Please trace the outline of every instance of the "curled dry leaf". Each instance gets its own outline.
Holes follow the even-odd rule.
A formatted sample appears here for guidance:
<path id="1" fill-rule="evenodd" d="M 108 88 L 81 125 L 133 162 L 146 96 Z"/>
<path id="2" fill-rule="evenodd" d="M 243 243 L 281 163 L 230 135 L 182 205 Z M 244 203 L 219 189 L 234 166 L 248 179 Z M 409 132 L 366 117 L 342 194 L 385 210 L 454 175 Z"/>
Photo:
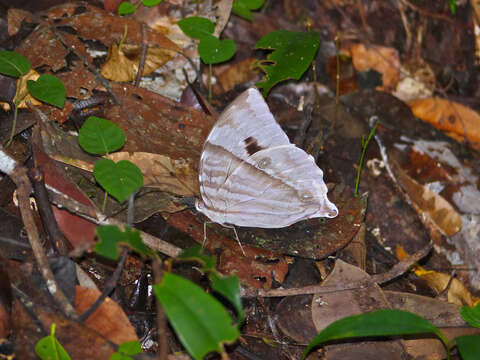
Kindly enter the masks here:
<path id="1" fill-rule="evenodd" d="M 437 128 L 443 131 L 449 136 L 459 141 L 464 142 L 477 150 L 480 150 L 480 114 L 470 108 L 458 103 L 446 99 L 436 98 L 426 98 L 409 102 L 410 107 L 415 116 L 431 124 Z"/>
<path id="2" fill-rule="evenodd" d="M 23 109 L 27 108 L 27 102 L 34 106 L 38 106 L 43 103 L 33 98 L 29 93 L 28 95 L 28 90 L 26 85 L 28 80 L 32 80 L 36 81 L 40 75 L 34 70 L 30 68 L 30 71 L 17 80 L 17 86 L 21 84 L 21 88 L 17 94 L 20 94 L 20 98 L 27 94 L 21 101 L 17 107 Z M 10 111 L 10 105 L 4 102 L 0 102 L 0 106 L 6 111 Z M 18 101 L 16 97 L 11 101 L 15 102 Z"/>
<path id="3" fill-rule="evenodd" d="M 373 69 L 382 74 L 383 85 L 382 90 L 389 91 L 395 88 L 398 82 L 400 73 L 400 63 L 398 51 L 392 48 L 373 45 L 367 48 L 364 44 L 352 44 L 345 49 L 341 49 L 343 53 L 351 54 L 354 67 L 361 72 Z"/>
<path id="4" fill-rule="evenodd" d="M 438 293 L 440 293 L 447 289 L 447 298 L 448 302 L 461 306 L 473 306 L 476 300 L 462 282 L 456 278 L 451 279 L 451 274 L 442 273 L 425 269 L 418 265 L 413 269 L 416 275 L 426 281 L 428 285 Z M 409 256 L 402 247 L 397 247 L 396 254 L 398 259 L 401 260 Z"/>
<path id="5" fill-rule="evenodd" d="M 138 71 L 142 48 L 136 45 L 132 45 L 124 44 L 120 49 L 115 42 L 109 49 L 108 58 L 101 68 L 101 74 L 107 79 L 120 82 L 132 81 L 136 78 Z M 174 57 L 175 52 L 167 49 L 148 47 L 143 73 L 144 76 L 150 74 Z"/>
<path id="6" fill-rule="evenodd" d="M 396 165 L 393 164 L 394 160 L 392 160 L 392 165 L 394 165 L 396 169 L 397 180 L 406 192 L 411 200 L 417 208 L 418 213 L 426 220 L 427 219 L 433 223 L 441 233 L 447 236 L 452 236 L 458 232 L 462 226 L 462 221 L 460 216 L 450 203 L 445 198 L 429 189 L 429 188 L 420 184 L 408 175 Z"/>

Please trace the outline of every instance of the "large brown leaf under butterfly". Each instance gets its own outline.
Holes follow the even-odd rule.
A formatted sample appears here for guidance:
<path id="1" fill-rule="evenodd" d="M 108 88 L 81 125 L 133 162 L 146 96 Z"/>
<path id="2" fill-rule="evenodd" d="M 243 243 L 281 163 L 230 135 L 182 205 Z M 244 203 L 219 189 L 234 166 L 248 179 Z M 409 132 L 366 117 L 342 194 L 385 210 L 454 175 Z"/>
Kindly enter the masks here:
<path id="1" fill-rule="evenodd" d="M 199 178 L 201 198 L 196 201 L 196 208 L 214 222 L 221 224 L 266 228 L 282 228 L 303 220 L 320 217 L 332 218 L 338 216 L 338 209 L 327 197 L 328 189 L 323 180 L 323 173 L 312 157 L 290 142 L 287 136 L 275 120 L 262 96 L 256 88 L 250 88 L 244 92 L 229 105 L 220 116 L 210 133 L 204 145 L 199 168 Z"/>

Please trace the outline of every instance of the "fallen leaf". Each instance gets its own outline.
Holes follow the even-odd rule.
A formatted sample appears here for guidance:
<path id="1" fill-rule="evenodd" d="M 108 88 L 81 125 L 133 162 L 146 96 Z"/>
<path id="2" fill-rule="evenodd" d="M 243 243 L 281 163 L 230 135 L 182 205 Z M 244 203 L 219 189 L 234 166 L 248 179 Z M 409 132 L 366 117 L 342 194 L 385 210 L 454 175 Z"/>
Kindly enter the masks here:
<path id="1" fill-rule="evenodd" d="M 113 43 L 109 49 L 107 61 L 103 65 L 101 69 L 101 74 L 107 79 L 120 82 L 126 82 L 135 80 L 138 70 L 142 50 L 141 46 L 124 44 L 120 49 L 116 43 Z M 175 53 L 173 51 L 160 48 L 148 47 L 142 76 L 145 76 L 150 74 L 174 57 Z"/>
<path id="2" fill-rule="evenodd" d="M 385 47 L 381 46 L 373 45 L 367 47 L 363 44 L 352 44 L 341 51 L 344 53 L 351 54 L 354 66 L 358 71 L 362 72 L 373 69 L 382 74 L 383 85 L 381 88 L 386 91 L 390 91 L 394 89 L 398 83 L 400 72 L 400 63 L 398 51 L 392 48 Z"/>
<path id="3" fill-rule="evenodd" d="M 472 109 L 459 103 L 454 102 L 446 99 L 438 98 L 428 98 L 424 99 L 410 101 L 408 104 L 415 116 L 431 124 L 437 128 L 445 132 L 449 136 L 459 141 L 463 142 L 477 150 L 480 150 L 480 114 Z"/>

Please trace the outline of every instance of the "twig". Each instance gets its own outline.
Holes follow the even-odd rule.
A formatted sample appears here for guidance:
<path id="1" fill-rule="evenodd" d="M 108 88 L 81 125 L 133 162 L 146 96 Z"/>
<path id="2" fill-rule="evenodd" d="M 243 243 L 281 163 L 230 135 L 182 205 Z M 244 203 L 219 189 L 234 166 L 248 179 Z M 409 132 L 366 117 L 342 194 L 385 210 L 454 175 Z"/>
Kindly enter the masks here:
<path id="1" fill-rule="evenodd" d="M 339 285 L 325 286 L 320 284 L 297 288 L 293 288 L 285 289 L 281 288 L 269 290 L 257 289 L 242 289 L 242 297 L 278 297 L 311 294 L 324 294 L 337 292 L 363 289 L 368 287 L 375 283 L 380 285 L 388 282 L 402 275 L 423 258 L 431 251 L 433 244 L 429 243 L 428 245 L 419 251 L 393 266 L 389 271 L 382 274 L 373 275 L 367 280 L 362 280 L 357 282 L 353 282 L 347 285 L 349 286 Z"/>
<path id="2" fill-rule="evenodd" d="M 141 57 L 140 57 L 138 69 L 136 78 L 134 86 L 136 87 L 140 86 L 139 85 L 144 72 L 144 68 L 146 60 L 148 47 L 146 36 L 146 28 L 144 23 L 142 23 L 141 26 L 142 46 Z"/>
<path id="3" fill-rule="evenodd" d="M 72 213 L 98 225 L 117 225 L 123 228 L 127 225 L 126 224 L 113 218 L 107 219 L 104 214 L 97 212 L 92 214 L 92 211 L 96 211 L 91 207 L 87 206 L 71 198 L 67 195 L 52 187 L 47 185 L 47 189 L 49 192 L 51 202 L 60 208 L 64 208 Z M 179 255 L 182 249 L 154 236 L 139 230 L 142 238 L 143 242 L 153 250 L 158 251 L 170 257 L 175 257 Z"/>
<path id="4" fill-rule="evenodd" d="M 48 193 L 45 186 L 43 169 L 40 167 L 29 169 L 28 175 L 33 187 L 39 213 L 46 231 L 48 233 L 52 248 L 61 255 L 67 255 L 69 250 L 68 247 L 68 242 L 61 230 L 59 228 L 51 207 L 51 205 L 48 197 Z"/>
<path id="5" fill-rule="evenodd" d="M 162 306 L 157 297 L 156 296 L 157 322 L 157 336 L 160 350 L 159 351 L 158 358 L 161 360 L 167 360 L 168 356 L 168 344 L 166 335 L 167 333 L 167 322 L 164 310 Z M 159 261 L 158 257 L 153 257 L 152 261 L 152 265 L 154 276 L 154 281 L 156 285 L 161 282 L 163 274 Z"/>
<path id="6" fill-rule="evenodd" d="M 101 294 L 91 306 L 84 312 L 79 316 L 79 320 L 83 322 L 100 306 L 105 299 L 113 290 L 117 284 L 125 264 L 128 252 L 128 248 L 124 248 L 120 257 L 120 259 L 114 272 L 111 277 L 106 283 L 103 289 Z"/>
<path id="7" fill-rule="evenodd" d="M 46 283 L 47 288 L 54 299 L 65 315 L 72 319 L 77 319 L 78 317 L 74 309 L 61 289 L 56 282 L 55 278 L 49 264 L 45 253 L 41 243 L 37 227 L 30 207 L 29 196 L 32 191 L 32 186 L 27 175 L 27 169 L 19 164 L 4 151 L 3 147 L 0 146 L 0 171 L 5 172 L 14 181 L 17 186 L 17 193 L 19 206 L 24 224 L 32 250 L 41 274 Z"/>

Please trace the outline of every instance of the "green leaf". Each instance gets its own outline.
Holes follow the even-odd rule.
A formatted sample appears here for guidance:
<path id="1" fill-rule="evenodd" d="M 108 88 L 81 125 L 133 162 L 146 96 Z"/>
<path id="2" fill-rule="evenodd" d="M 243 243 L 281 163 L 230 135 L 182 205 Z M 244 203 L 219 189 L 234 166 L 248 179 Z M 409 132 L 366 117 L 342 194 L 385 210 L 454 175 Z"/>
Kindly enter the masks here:
<path id="1" fill-rule="evenodd" d="M 151 254 L 152 254 L 152 252 L 144 243 L 142 239 L 139 231 L 135 229 L 131 229 L 130 227 L 126 227 L 125 230 L 125 235 L 127 244 L 135 251 L 141 255 L 143 256 L 147 256 Z"/>
<path id="2" fill-rule="evenodd" d="M 129 341 L 131 342 L 126 342 L 119 345 L 118 351 L 111 355 L 110 360 L 133 360 L 133 358 L 129 355 L 136 355 L 141 353 L 141 344 L 137 341 Z"/>
<path id="3" fill-rule="evenodd" d="M 212 35 L 211 36 L 207 36 L 201 39 L 198 47 L 198 51 L 202 61 L 207 64 L 215 64 L 223 62 L 228 60 L 234 55 L 236 50 L 236 46 L 233 40 L 229 39 L 221 40 Z"/>
<path id="4" fill-rule="evenodd" d="M 162 2 L 164 1 L 162 0 L 142 0 L 143 5 L 147 7 L 152 7 L 157 5 L 161 3 Z"/>
<path id="5" fill-rule="evenodd" d="M 214 23 L 208 19 L 201 17 L 188 17 L 180 20 L 177 24 L 184 33 L 188 36 L 195 39 L 201 39 L 207 36 L 211 36 L 213 34 L 215 27 Z"/>
<path id="6" fill-rule="evenodd" d="M 92 154 L 98 154 L 96 155 L 105 154 L 119 149 L 125 144 L 125 135 L 122 129 L 114 123 L 106 119 L 90 116 L 84 123 L 79 131 L 78 141 L 81 147 L 86 151 Z"/>
<path id="7" fill-rule="evenodd" d="M 251 10 L 256 10 L 263 6 L 264 0 L 235 0 L 232 5 L 232 11 L 234 14 L 250 21 L 252 21 L 252 15 Z"/>
<path id="8" fill-rule="evenodd" d="M 202 251 L 203 247 L 199 245 L 197 246 L 193 246 L 189 248 L 184 249 L 176 258 L 189 261 L 196 261 L 202 264 L 202 271 L 214 271 L 216 267 L 216 258 L 212 256 L 205 255 Z"/>
<path id="9" fill-rule="evenodd" d="M 54 322 L 51 326 L 51 334 L 41 339 L 36 343 L 35 348 L 35 353 L 43 360 L 69 360 L 71 359 L 69 355 L 60 343 L 55 337 L 55 329 L 56 325 Z"/>
<path id="10" fill-rule="evenodd" d="M 19 77 L 29 72 L 31 68 L 30 62 L 23 56 L 17 53 L 10 51 L 0 51 L 0 73 L 6 75 L 15 77 Z"/>
<path id="11" fill-rule="evenodd" d="M 170 322 L 182 343 L 193 358 L 200 360 L 207 354 L 212 351 L 223 352 L 223 343 L 232 343 L 238 338 L 239 334 L 238 328 L 232 324 L 232 319 L 220 302 L 197 285 L 179 276 L 170 273 L 166 273 L 163 278 L 161 283 L 154 286 L 154 291 L 158 299 L 161 303 Z"/>
<path id="12" fill-rule="evenodd" d="M 97 254 L 109 259 L 117 260 L 119 256 L 117 244 L 125 239 L 124 233 L 115 225 L 104 225 L 102 226 L 98 226 L 96 229 L 97 236 L 99 241 L 95 245 L 95 250 Z"/>
<path id="13" fill-rule="evenodd" d="M 298 80 L 309 67 L 319 47 L 320 37 L 318 33 L 314 32 L 295 32 L 284 30 L 279 30 L 268 34 L 263 37 L 256 43 L 255 48 L 274 50 L 271 54 L 267 55 L 267 60 L 257 62 L 265 72 L 265 80 L 257 83 L 256 86 L 263 88 L 263 95 L 266 96 L 270 89 L 276 84 L 287 79 L 294 79 Z M 273 63 L 273 65 L 268 64 Z"/>
<path id="14" fill-rule="evenodd" d="M 121 15 L 126 15 L 134 13 L 136 10 L 138 8 L 129 2 L 122 2 L 119 6 L 118 10 L 118 14 Z"/>
<path id="15" fill-rule="evenodd" d="M 480 352 L 480 335 L 467 335 L 465 336 L 460 336 L 455 339 L 456 344 L 459 351 L 461 355 L 462 360 L 478 360 Z"/>
<path id="16" fill-rule="evenodd" d="M 62 81 L 56 77 L 52 75 L 48 74 L 42 74 L 36 81 L 30 80 L 27 81 L 27 87 L 30 94 L 37 99 L 41 101 L 55 106 L 59 108 L 63 108 L 65 102 L 66 96 L 66 92 L 65 87 Z"/>
<path id="17" fill-rule="evenodd" d="M 142 351 L 140 342 L 136 341 L 131 341 L 120 344 L 119 347 L 118 352 L 121 352 L 128 355 L 134 355 L 138 354 Z"/>
<path id="18" fill-rule="evenodd" d="M 460 314 L 463 319 L 470 325 L 474 327 L 480 328 L 480 302 L 473 308 L 466 306 L 462 306 L 460 310 Z"/>
<path id="19" fill-rule="evenodd" d="M 437 335 L 446 347 L 448 342 L 439 329 L 426 320 L 419 316 L 409 312 L 397 310 L 379 310 L 374 312 L 346 317 L 331 324 L 319 333 L 310 343 L 304 352 L 303 359 L 314 348 L 328 341 L 361 337 L 372 337 L 387 336 L 408 335 L 431 334 Z"/>
<path id="20" fill-rule="evenodd" d="M 129 246 L 143 256 L 151 254 L 151 250 L 145 245 L 141 239 L 140 233 L 138 230 L 125 227 L 125 231 L 123 232 L 115 225 L 105 225 L 103 226 L 98 226 L 96 229 L 97 236 L 99 240 L 95 245 L 95 249 L 98 255 L 114 260 L 117 260 L 119 256 L 118 245 L 121 244 Z M 127 348 L 134 345 L 125 345 Z"/>
<path id="21" fill-rule="evenodd" d="M 109 159 L 100 159 L 95 164 L 93 174 L 98 183 L 111 195 L 117 199 L 121 204 L 127 199 L 129 195 L 139 190 L 143 185 L 143 176 L 139 168 L 131 162 L 127 160 L 122 160 L 116 163 Z"/>
<path id="22" fill-rule="evenodd" d="M 242 304 L 240 290 L 240 284 L 239 280 L 237 276 L 219 277 L 216 271 L 210 273 L 210 279 L 212 282 L 212 288 L 217 292 L 223 296 L 234 306 L 237 313 L 238 319 L 239 324 L 243 323 L 244 318 L 244 314 Z"/>

